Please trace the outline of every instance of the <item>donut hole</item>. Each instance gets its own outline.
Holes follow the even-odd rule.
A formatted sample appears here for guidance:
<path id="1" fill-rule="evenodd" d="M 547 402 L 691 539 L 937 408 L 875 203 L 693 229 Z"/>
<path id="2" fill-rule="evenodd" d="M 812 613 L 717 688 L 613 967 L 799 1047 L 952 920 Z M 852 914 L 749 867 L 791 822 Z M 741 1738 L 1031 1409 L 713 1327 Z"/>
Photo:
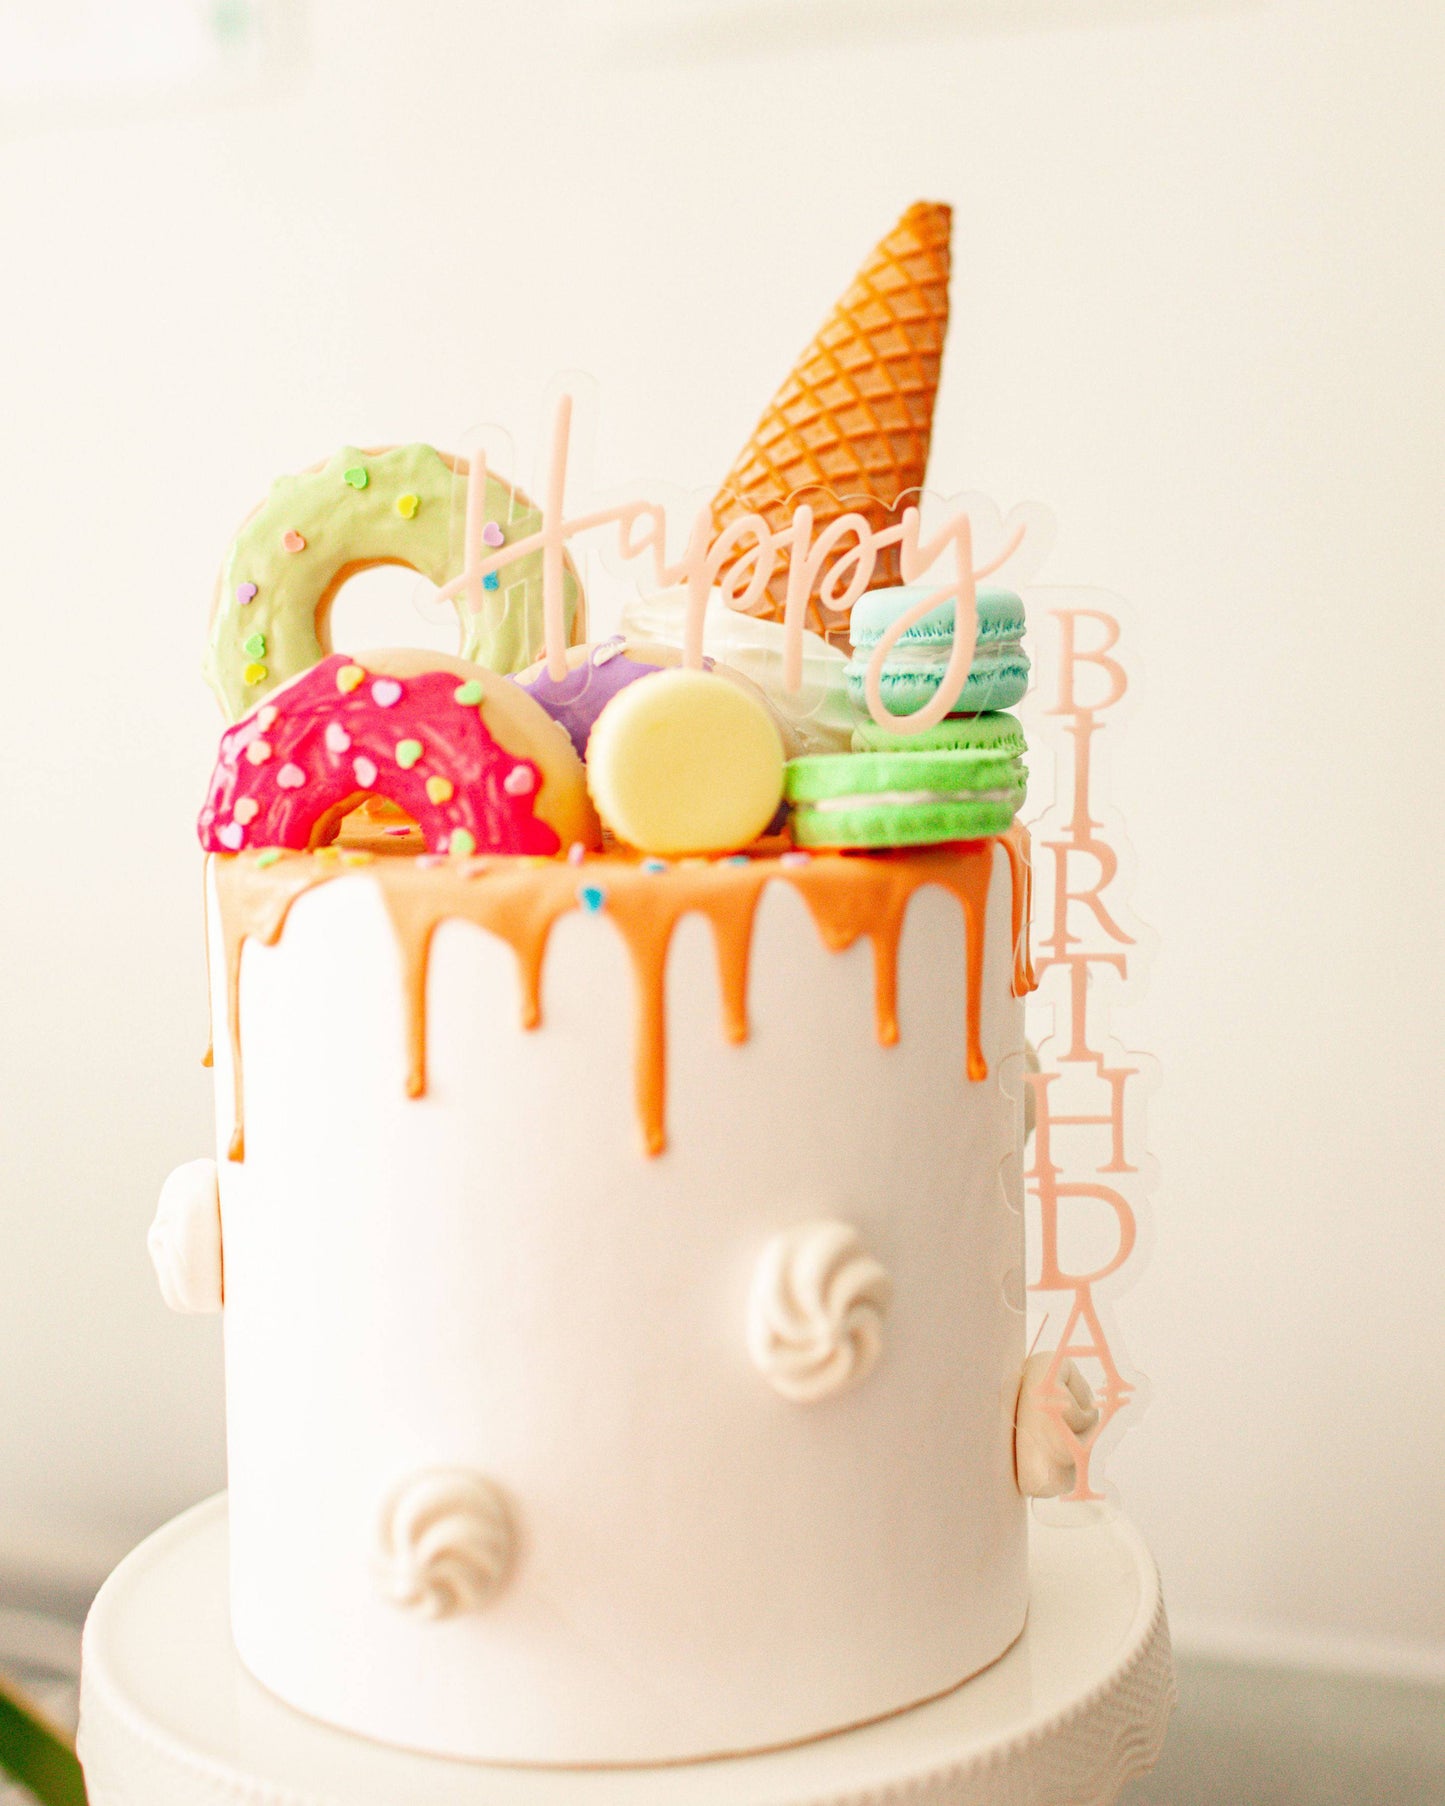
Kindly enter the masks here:
<path id="1" fill-rule="evenodd" d="M 421 827 L 408 813 L 390 799 L 369 794 L 360 800 L 351 799 L 318 824 L 318 837 L 312 845 L 335 843 L 345 850 L 361 850 L 379 853 L 419 853 L 427 850 Z"/>
<path id="2" fill-rule="evenodd" d="M 425 576 L 405 565 L 380 564 L 357 571 L 340 586 L 329 606 L 329 638 L 332 649 L 351 654 L 378 647 L 414 646 L 455 656 L 460 635 L 454 605 L 440 598 L 436 587 Z"/>

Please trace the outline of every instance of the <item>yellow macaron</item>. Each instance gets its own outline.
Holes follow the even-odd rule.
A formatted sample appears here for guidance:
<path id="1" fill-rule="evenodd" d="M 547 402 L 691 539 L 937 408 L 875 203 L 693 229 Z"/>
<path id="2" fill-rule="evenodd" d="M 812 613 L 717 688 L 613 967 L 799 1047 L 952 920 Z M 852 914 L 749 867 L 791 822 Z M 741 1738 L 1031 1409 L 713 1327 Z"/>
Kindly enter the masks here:
<path id="1" fill-rule="evenodd" d="M 762 835 L 776 814 L 782 797 L 785 756 L 781 737 L 768 709 L 738 685 L 710 672 L 684 668 L 664 671 L 620 690 L 601 712 L 591 733 L 587 771 L 588 786 L 602 820 L 617 838 L 640 851 L 664 856 L 732 852 Z"/>

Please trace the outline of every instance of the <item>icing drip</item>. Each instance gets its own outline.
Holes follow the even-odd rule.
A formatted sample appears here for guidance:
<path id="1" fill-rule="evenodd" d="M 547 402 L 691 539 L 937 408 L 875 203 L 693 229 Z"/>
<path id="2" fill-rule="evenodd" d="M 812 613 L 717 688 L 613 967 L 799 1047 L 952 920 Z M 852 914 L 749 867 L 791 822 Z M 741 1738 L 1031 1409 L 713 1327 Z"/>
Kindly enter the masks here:
<path id="1" fill-rule="evenodd" d="M 710 922 L 718 964 L 724 1031 L 733 1044 L 748 1039 L 748 972 L 756 907 L 767 883 L 786 882 L 801 896 L 827 949 L 841 952 L 866 935 L 874 945 L 876 1033 L 882 1046 L 898 1042 L 897 961 L 906 909 L 915 891 L 932 884 L 959 898 L 965 927 L 967 1077 L 976 1081 L 988 1077 L 979 1039 L 986 907 L 995 844 L 1003 846 L 1012 870 L 1013 994 L 1022 995 L 1034 985 L 1027 940 L 1029 863 L 1026 832 L 1017 825 L 999 839 L 914 849 L 878 856 L 781 854 L 651 868 L 623 855 L 590 856 L 582 866 L 560 861 L 489 857 L 434 864 L 410 856 L 412 843 L 373 842 L 382 859 L 366 852 L 287 853 L 265 868 L 252 855 L 212 859 L 221 916 L 235 1099 L 231 1160 L 244 1159 L 242 1048 L 239 1004 L 241 953 L 248 938 L 276 945 L 293 902 L 306 891 L 349 873 L 346 861 L 363 861 L 382 895 L 399 946 L 406 1011 L 407 1092 L 417 1098 L 427 1087 L 426 995 L 431 937 L 442 920 L 466 919 L 509 943 L 518 963 L 521 1026 L 530 1030 L 541 1024 L 541 978 L 550 929 L 561 915 L 579 908 L 605 911 L 626 943 L 636 984 L 635 1096 L 644 1145 L 651 1156 L 666 1149 L 666 961 L 673 931 L 684 914 L 700 913 Z"/>

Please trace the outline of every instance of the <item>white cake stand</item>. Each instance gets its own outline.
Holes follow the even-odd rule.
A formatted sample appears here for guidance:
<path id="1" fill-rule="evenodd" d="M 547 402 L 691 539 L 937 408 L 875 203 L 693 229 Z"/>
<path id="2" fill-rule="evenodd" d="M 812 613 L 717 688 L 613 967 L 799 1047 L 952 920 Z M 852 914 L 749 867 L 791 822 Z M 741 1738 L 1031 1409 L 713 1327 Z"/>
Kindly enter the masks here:
<path id="1" fill-rule="evenodd" d="M 137 1548 L 106 1581 L 86 1625 L 82 1668 L 80 1746 L 91 1806 L 536 1806 L 905 1806 L 1108 1806 L 1128 1778 L 1157 1757 L 1175 1695 L 1168 1632 L 1157 1572 L 1138 1534 L 1119 1516 L 1087 1512 L 1065 1524 L 1035 1524 L 1032 1530 L 1030 1615 L 1024 1636 L 997 1664 L 948 1696 L 874 1725 L 765 1755 L 662 1768 L 583 1772 L 483 1766 L 412 1755 L 328 1728 L 287 1708 L 248 1677 L 234 1653 L 228 1628 L 226 1507 L 222 1495 L 178 1517 Z"/>

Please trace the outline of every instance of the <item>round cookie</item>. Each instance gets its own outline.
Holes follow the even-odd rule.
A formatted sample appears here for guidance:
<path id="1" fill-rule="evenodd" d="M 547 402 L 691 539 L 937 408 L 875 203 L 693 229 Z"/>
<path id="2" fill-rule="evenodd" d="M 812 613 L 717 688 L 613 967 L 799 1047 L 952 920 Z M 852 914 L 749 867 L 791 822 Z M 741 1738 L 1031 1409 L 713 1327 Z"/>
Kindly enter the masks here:
<path id="1" fill-rule="evenodd" d="M 552 680 L 543 659 L 517 675 L 516 680 L 566 729 L 579 756 L 587 758 L 590 735 L 602 711 L 619 691 L 641 678 L 681 666 L 684 657 L 680 646 L 618 634 L 607 640 L 572 647 L 567 652 L 568 674 L 562 680 Z M 706 658 L 702 667 L 740 688 L 769 714 L 783 741 L 785 757 L 797 757 L 805 750 L 793 728 L 761 686 L 744 672 Z"/>
<path id="2" fill-rule="evenodd" d="M 644 852 L 666 856 L 728 852 L 745 846 L 768 828 L 782 798 L 784 750 L 775 722 L 764 705 L 731 680 L 714 673 L 684 668 L 662 672 L 647 682 L 628 685 L 602 711 L 589 742 L 588 785 L 603 821 L 619 839 Z"/>
<path id="3" fill-rule="evenodd" d="M 205 671 L 228 719 L 236 721 L 277 688 L 332 653 L 328 614 L 347 577 L 384 563 L 411 568 L 440 587 L 462 574 L 467 465 L 424 444 L 365 450 L 348 447 L 324 464 L 276 480 L 268 497 L 243 524 L 226 556 L 213 603 Z M 517 671 L 536 658 L 543 641 L 541 555 L 533 552 L 484 580 L 484 607 L 473 613 L 464 594 L 456 597 L 461 656 L 499 673 Z M 486 552 L 533 533 L 541 524 L 541 512 L 526 495 L 488 470 L 485 483 Z M 569 559 L 563 568 L 569 636 L 580 637 L 586 625 L 580 583 Z"/>
<path id="4" fill-rule="evenodd" d="M 671 648 L 628 640 L 620 635 L 604 641 L 570 647 L 567 654 L 568 674 L 561 680 L 552 679 L 544 658 L 517 675 L 515 680 L 565 729 L 579 757 L 585 757 L 591 732 L 604 707 L 627 685 L 677 663 L 680 655 Z"/>
<path id="5" fill-rule="evenodd" d="M 301 850 L 330 842 L 346 815 L 369 798 L 384 798 L 416 820 L 431 852 L 546 854 L 600 843 L 600 828 L 588 798 L 581 763 L 547 714 L 509 680 L 460 659 L 414 650 L 369 653 L 363 663 L 335 653 L 276 690 L 267 701 L 225 733 L 198 830 L 207 852 L 233 852 L 262 846 Z"/>

